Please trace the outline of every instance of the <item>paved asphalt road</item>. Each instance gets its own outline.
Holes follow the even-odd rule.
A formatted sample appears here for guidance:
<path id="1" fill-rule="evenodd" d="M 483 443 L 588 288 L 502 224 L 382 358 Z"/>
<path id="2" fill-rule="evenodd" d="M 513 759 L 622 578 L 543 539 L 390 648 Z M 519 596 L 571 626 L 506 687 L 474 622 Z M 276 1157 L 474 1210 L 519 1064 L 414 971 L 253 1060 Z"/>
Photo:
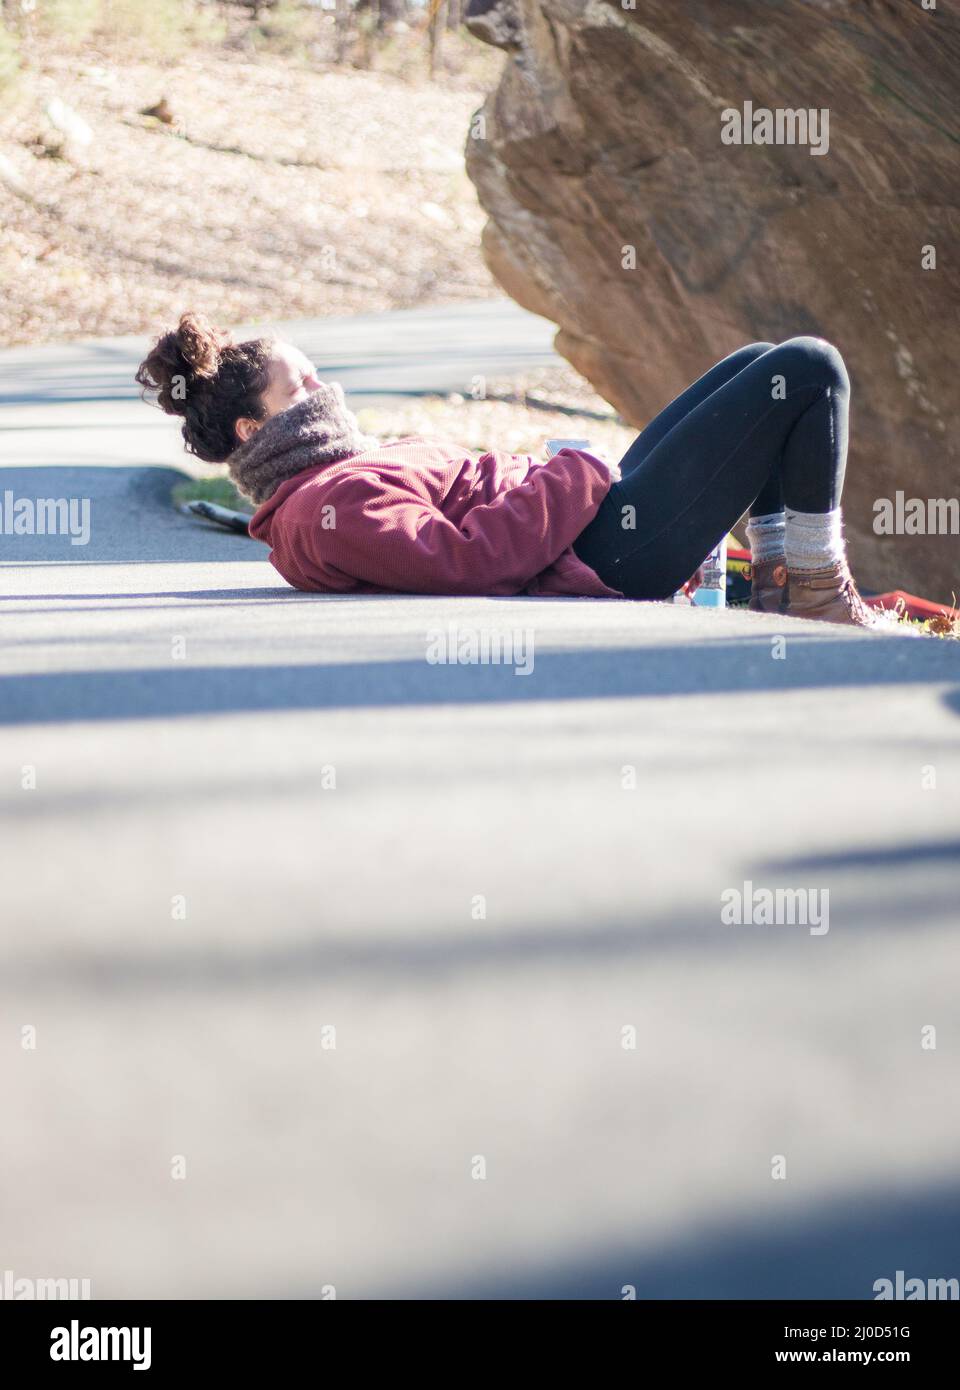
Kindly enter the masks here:
<path id="1" fill-rule="evenodd" d="M 366 396 L 396 395 L 408 392 L 467 390 L 475 376 L 511 373 L 560 362 L 552 348 L 555 326 L 504 299 L 410 311 L 274 323 L 268 325 L 312 355 L 322 375 L 340 380 L 348 394 Z M 127 336 L 58 345 L 9 349 L 0 354 L 0 407 L 63 402 L 133 401 L 140 393 L 132 377 L 148 343 L 141 337 Z M 236 330 L 242 336 L 263 330 L 249 324 Z"/>
<path id="2" fill-rule="evenodd" d="M 0 535 L 0 849 L 5 929 L 0 938 L 0 1268 L 31 1277 L 91 1277 L 94 1296 L 228 1296 L 535 1295 L 870 1298 L 878 1278 L 960 1276 L 957 925 L 960 646 L 731 613 L 586 600 L 468 600 L 300 596 L 277 579 L 259 545 L 181 519 L 165 505 L 178 456 L 175 429 L 129 397 L 138 343 L 0 354 L 0 494 L 91 497 L 91 543 Z M 549 356 L 549 327 L 506 306 L 472 307 L 306 328 L 297 341 L 330 346 L 322 365 L 351 389 L 418 390 Z M 827 927 L 721 923 L 721 894 L 745 886 L 812 890 Z M 509 637 L 528 666 L 431 662 L 453 623 L 460 638 Z M 439 332 L 452 351 L 429 358 Z"/>

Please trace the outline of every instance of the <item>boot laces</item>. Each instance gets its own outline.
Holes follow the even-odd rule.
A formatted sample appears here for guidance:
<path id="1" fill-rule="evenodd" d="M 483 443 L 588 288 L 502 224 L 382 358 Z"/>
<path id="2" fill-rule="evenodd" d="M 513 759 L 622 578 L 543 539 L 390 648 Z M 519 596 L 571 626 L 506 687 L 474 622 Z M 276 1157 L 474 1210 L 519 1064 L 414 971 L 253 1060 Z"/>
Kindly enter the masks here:
<path id="1" fill-rule="evenodd" d="M 857 619 L 869 622 L 873 616 L 868 611 L 857 588 L 852 576 L 848 575 L 841 588 L 840 593 L 851 615 Z"/>

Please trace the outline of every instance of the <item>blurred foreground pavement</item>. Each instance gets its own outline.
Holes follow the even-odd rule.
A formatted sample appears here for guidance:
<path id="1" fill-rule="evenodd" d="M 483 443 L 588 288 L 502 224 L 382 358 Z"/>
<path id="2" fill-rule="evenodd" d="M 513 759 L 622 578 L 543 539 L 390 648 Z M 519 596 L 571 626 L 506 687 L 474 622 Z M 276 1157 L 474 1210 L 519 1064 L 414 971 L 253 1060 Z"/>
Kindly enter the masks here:
<path id="1" fill-rule="evenodd" d="M 90 496 L 92 543 L 0 536 L 0 859 L 5 927 L 0 946 L 0 1274 L 91 1278 L 95 1297 L 351 1296 L 618 1296 L 629 1285 L 642 1297 L 872 1297 L 877 1278 L 960 1276 L 960 1131 L 956 947 L 960 781 L 960 644 L 865 634 L 750 615 L 584 600 L 335 599 L 294 593 L 270 569 L 263 546 L 185 521 L 166 507 L 177 432 L 121 399 L 53 400 L 72 372 L 67 347 L 46 388 L 27 372 L 0 418 L 0 494 Z M 829 892 L 829 928 L 722 924 L 720 895 L 744 885 Z M 512 636 L 533 666 L 433 664 L 427 654 L 453 623 L 460 637 Z"/>

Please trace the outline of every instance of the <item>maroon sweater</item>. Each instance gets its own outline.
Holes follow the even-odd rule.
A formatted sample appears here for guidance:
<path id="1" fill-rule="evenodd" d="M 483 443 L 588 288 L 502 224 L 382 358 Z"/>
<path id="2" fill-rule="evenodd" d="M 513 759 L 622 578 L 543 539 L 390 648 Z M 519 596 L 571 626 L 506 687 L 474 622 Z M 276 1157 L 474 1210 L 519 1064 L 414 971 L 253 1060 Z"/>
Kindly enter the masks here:
<path id="1" fill-rule="evenodd" d="M 324 592 L 399 592 L 444 595 L 574 595 L 623 598 L 574 554 L 570 545 L 595 515 L 612 482 L 607 466 L 587 453 L 566 448 L 542 465 L 531 457 L 488 453 L 477 459 L 443 440 L 408 438 L 329 464 L 303 470 L 282 483 L 250 520 L 250 535 L 271 545 L 270 563 L 297 589 Z"/>

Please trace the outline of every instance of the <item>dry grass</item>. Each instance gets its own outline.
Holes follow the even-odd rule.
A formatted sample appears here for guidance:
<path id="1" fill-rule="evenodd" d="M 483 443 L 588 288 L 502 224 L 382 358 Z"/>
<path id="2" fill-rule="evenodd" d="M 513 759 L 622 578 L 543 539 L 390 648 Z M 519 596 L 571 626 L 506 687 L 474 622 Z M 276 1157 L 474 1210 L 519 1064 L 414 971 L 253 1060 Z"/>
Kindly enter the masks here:
<path id="1" fill-rule="evenodd" d="M 458 394 L 407 398 L 385 407 L 361 407 L 356 411 L 363 429 L 383 439 L 417 435 L 444 437 L 474 453 L 493 449 L 542 458 L 546 439 L 566 437 L 588 438 L 595 450 L 611 462 L 618 461 L 637 433 L 622 423 L 609 406 L 573 368 L 564 365 L 513 378 L 486 382 L 487 397 L 477 400 Z"/>
<path id="2" fill-rule="evenodd" d="M 908 630 L 916 634 L 952 640 L 960 640 L 960 617 L 956 606 L 957 600 L 954 594 L 952 610 L 945 608 L 939 613 L 927 619 L 911 618 L 907 613 L 902 599 L 892 608 L 878 608 L 874 609 L 882 624 L 889 626 L 891 630 Z"/>
<path id="3" fill-rule="evenodd" d="M 276 33 L 286 11 L 267 14 L 251 40 L 251 25 L 223 39 L 181 48 L 182 33 L 169 25 L 170 7 L 153 1 L 136 9 L 158 21 L 151 37 L 81 31 L 66 48 L 37 29 L 21 39 L 21 71 L 0 109 L 0 206 L 2 210 L 0 344 L 154 330 L 190 303 L 229 323 L 368 311 L 488 297 L 496 290 L 478 252 L 483 216 L 464 170 L 462 152 L 472 114 L 495 78 L 485 46 L 448 34 L 450 63 L 460 51 L 464 69 L 427 81 L 423 36 L 413 30 L 396 35 L 372 56 L 385 71 L 366 71 L 331 59 L 329 47 L 305 47 L 300 34 L 291 54 Z M 90 143 L 77 145 L 52 123 L 46 107 L 56 96 L 90 127 Z M 173 121 L 142 114 L 164 100 Z M 110 0 L 128 15 L 127 0 Z"/>

